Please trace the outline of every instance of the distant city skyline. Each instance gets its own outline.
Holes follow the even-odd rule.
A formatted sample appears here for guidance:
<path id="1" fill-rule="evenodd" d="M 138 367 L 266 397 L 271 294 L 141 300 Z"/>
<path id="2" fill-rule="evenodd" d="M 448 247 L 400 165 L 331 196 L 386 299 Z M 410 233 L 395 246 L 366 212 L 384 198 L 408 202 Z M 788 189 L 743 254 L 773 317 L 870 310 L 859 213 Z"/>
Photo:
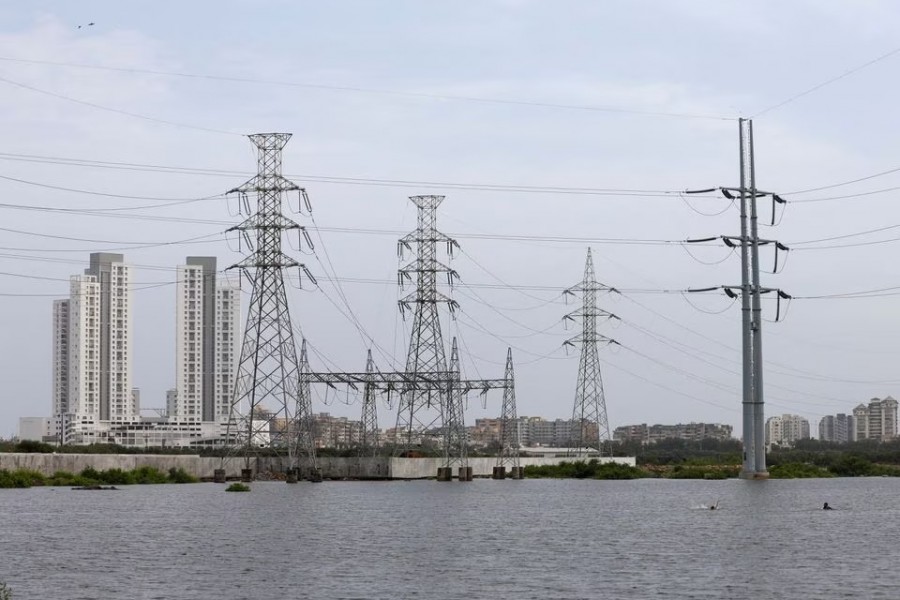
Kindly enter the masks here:
<path id="1" fill-rule="evenodd" d="M 644 4 L 491 0 L 455 4 L 413 3 L 391 12 L 371 2 L 252 4 L 239 0 L 216 3 L 216 29 L 203 2 L 181 5 L 177 20 L 146 3 L 73 4 L 39 0 L 0 6 L 0 57 L 3 68 L 0 120 L 8 140 L 0 156 L 0 185 L 5 191 L 0 325 L 11 342 L 0 347 L 0 362 L 7 370 L 7 394 L 0 406 L 0 436 L 13 435 L 18 417 L 43 413 L 54 395 L 53 300 L 67 295 L 70 277 L 91 253 L 124 254 L 131 270 L 132 371 L 123 388 L 139 387 L 141 405 L 162 409 L 174 382 L 175 328 L 166 326 L 175 310 L 176 266 L 187 256 L 211 256 L 223 270 L 245 257 L 248 239 L 222 234 L 245 216 L 241 198 L 221 197 L 257 170 L 244 135 L 265 130 L 295 134 L 284 156 L 284 174 L 308 190 L 310 205 L 292 198 L 290 212 L 306 231 L 283 241 L 317 279 L 292 275 L 288 292 L 294 327 L 309 341 L 312 369 L 360 370 L 369 348 L 379 369 L 394 370 L 405 362 L 409 323 L 398 313 L 396 243 L 413 228 L 410 194 L 445 194 L 438 219 L 462 247 L 448 266 L 461 276 L 449 293 L 460 306 L 453 318 L 442 312 L 447 337 L 457 336 L 466 377 L 502 375 L 507 347 L 513 347 L 519 413 L 570 417 L 579 358 L 561 345 L 571 335 L 560 318 L 575 308 L 560 294 L 583 274 L 584 252 L 591 247 L 598 281 L 620 290 L 599 305 L 622 319 L 601 324 L 601 332 L 622 344 L 599 351 L 610 427 L 649 421 L 741 424 L 740 310 L 719 288 L 699 295 L 686 290 L 740 285 L 738 261 L 719 237 L 739 235 L 738 217 L 728 198 L 714 192 L 684 196 L 679 192 L 738 184 L 736 117 L 754 118 L 758 187 L 781 194 L 787 205 L 761 206 L 761 234 L 792 248 L 761 284 L 785 290 L 794 300 L 762 300 L 767 417 L 794 413 L 817 427 L 820 418 L 896 392 L 896 292 L 900 274 L 890 260 L 900 209 L 890 192 L 897 184 L 898 85 L 889 75 L 900 57 L 892 52 L 900 6 L 892 2 L 650 1 Z M 355 418 L 354 399 L 314 390 L 313 408 Z M 466 421 L 496 416 L 500 398 L 470 401 Z M 125 415 L 134 401 L 116 382 L 107 408 Z M 762 248 L 762 264 L 774 266 L 773 245 Z M 704 43 L 688 43 L 685 32 L 702 32 Z M 85 28 L 85 11 L 103 13 Z M 107 392 L 94 390 L 105 412 Z"/>

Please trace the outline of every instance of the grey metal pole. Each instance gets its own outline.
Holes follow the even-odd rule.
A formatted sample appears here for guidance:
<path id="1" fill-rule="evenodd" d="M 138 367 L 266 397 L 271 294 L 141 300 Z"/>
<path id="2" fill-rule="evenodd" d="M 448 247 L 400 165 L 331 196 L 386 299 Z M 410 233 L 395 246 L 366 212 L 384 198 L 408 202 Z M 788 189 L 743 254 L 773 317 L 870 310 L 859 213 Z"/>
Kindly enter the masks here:
<path id="1" fill-rule="evenodd" d="M 742 404 L 743 414 L 743 459 L 742 478 L 753 478 L 756 472 L 756 444 L 753 384 L 754 378 L 752 358 L 753 354 L 751 324 L 751 312 L 747 208 L 746 166 L 748 154 L 745 139 L 745 119 L 741 118 L 739 122 L 740 166 L 740 208 L 741 230 L 741 282 L 743 382 Z"/>
<path id="2" fill-rule="evenodd" d="M 752 263 L 752 329 L 753 369 L 753 398 L 755 458 L 754 462 L 756 478 L 767 477 L 765 448 L 763 373 L 761 299 L 757 205 L 757 192 L 755 178 L 754 145 L 752 119 L 748 123 L 748 145 L 749 157 L 751 214 L 750 218 Z"/>

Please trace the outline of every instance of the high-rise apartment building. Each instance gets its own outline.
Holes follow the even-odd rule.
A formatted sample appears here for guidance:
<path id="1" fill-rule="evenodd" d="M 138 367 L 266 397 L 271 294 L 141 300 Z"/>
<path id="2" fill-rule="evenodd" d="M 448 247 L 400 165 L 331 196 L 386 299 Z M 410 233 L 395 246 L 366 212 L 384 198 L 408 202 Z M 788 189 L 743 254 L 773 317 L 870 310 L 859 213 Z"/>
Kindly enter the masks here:
<path id="1" fill-rule="evenodd" d="M 138 419 L 138 409 L 132 391 L 131 379 L 132 351 L 131 343 L 132 333 L 130 270 L 121 254 L 95 253 L 90 255 L 90 266 L 83 274 L 70 277 L 70 298 L 54 302 L 53 323 L 54 332 L 53 387 L 54 433 L 65 443 L 91 443 L 100 422 L 124 422 Z"/>
<path id="2" fill-rule="evenodd" d="M 822 418 L 819 423 L 819 439 L 822 441 L 842 443 L 855 441 L 855 433 L 853 421 L 853 416 L 840 413 L 836 415 L 828 415 Z"/>
<path id="3" fill-rule="evenodd" d="M 185 265 L 179 265 L 176 304 L 176 386 L 174 395 L 167 395 L 167 413 L 170 420 L 181 422 L 221 421 L 228 418 L 233 394 L 234 376 L 239 340 L 240 294 L 238 287 L 217 280 L 216 257 L 187 257 Z"/>
<path id="4" fill-rule="evenodd" d="M 853 411 L 853 417 L 856 435 L 856 440 L 873 439 L 881 441 L 886 441 L 896 437 L 898 430 L 898 402 L 889 395 L 883 399 L 875 398 L 871 399 L 868 405 L 860 404 Z"/>
<path id="5" fill-rule="evenodd" d="M 67 413 L 69 409 L 69 317 L 70 300 L 66 299 L 54 300 L 53 307 L 53 357 L 52 370 L 53 386 L 52 415 L 59 415 Z"/>
<path id="6" fill-rule="evenodd" d="M 790 446 L 798 440 L 810 438 L 810 426 L 808 420 L 798 415 L 783 414 L 785 415 L 772 417 L 767 420 L 765 426 L 766 446 L 769 447 L 774 444 Z"/>

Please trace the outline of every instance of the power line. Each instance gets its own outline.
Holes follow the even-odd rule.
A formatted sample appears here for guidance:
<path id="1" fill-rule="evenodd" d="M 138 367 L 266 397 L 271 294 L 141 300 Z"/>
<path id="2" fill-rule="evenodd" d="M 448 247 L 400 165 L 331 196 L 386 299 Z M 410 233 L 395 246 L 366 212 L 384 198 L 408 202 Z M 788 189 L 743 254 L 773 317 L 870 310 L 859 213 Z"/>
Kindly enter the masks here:
<path id="1" fill-rule="evenodd" d="M 2 175 L 0 175 L 0 179 L 33 186 L 61 191 L 113 198 L 126 199 L 151 200 L 164 201 L 164 204 L 153 205 L 149 207 L 135 207 L 115 209 L 92 209 L 95 210 L 136 210 L 142 208 L 152 208 L 156 207 L 215 199 L 225 198 L 225 194 L 218 194 L 201 197 L 185 198 L 155 197 L 117 194 L 77 188 L 59 186 Z"/>
<path id="2" fill-rule="evenodd" d="M 839 200 L 872 196 L 895 191 L 900 190 L 900 186 L 892 186 L 894 187 L 885 188 L 852 194 L 848 194 L 836 196 L 801 199 L 788 201 L 792 204 L 814 203 Z"/>
<path id="3" fill-rule="evenodd" d="M 817 187 L 791 191 L 784 194 L 784 195 L 789 196 L 819 191 L 841 187 L 873 179 L 895 173 L 900 171 L 900 167 L 896 167 L 887 170 L 854 179 Z M 801 202 L 796 199 L 791 202 Z"/>
<path id="4" fill-rule="evenodd" d="M 459 189 L 490 192 L 523 193 L 539 193 L 573 195 L 604 196 L 664 197 L 678 198 L 683 194 L 682 190 L 581 187 L 546 185 L 547 186 L 438 181 L 329 176 L 306 174 L 293 174 L 284 176 L 311 182 L 337 184 L 383 186 L 382 187 Z M 246 177 L 253 174 L 247 171 L 173 166 L 48 156 L 0 152 L 0 160 L 7 160 L 92 168 L 101 168 L 209 176 Z M 698 194 L 691 197 L 713 200 L 721 200 L 721 196 L 710 194 Z"/>
<path id="5" fill-rule="evenodd" d="M 101 240 L 89 238 L 82 238 L 41 233 L 37 232 L 0 227 L 0 231 L 17 234 L 45 238 L 92 243 L 115 244 L 130 244 L 137 248 L 143 248 L 172 245 L 178 245 L 196 241 L 204 240 L 214 236 L 220 236 L 222 232 L 217 232 L 213 234 L 208 234 L 180 240 L 165 242 L 135 242 L 119 241 Z"/>
<path id="6" fill-rule="evenodd" d="M 8 57 L 0 57 L 2 61 L 24 64 L 45 65 L 70 68 L 101 70 L 133 74 L 146 74 L 160 76 L 209 80 L 244 84 L 248 83 L 330 91 L 386 95 L 437 100 L 532 107 L 538 108 L 613 113 L 645 116 L 726 121 L 735 121 L 737 118 L 715 115 L 645 110 L 585 105 L 579 105 L 523 100 L 488 98 L 481 97 L 369 88 L 357 86 L 344 86 L 254 78 L 133 68 L 117 67 L 102 65 L 27 59 Z"/>
<path id="7" fill-rule="evenodd" d="M 779 108 L 800 98 L 810 94 L 829 85 L 845 78 L 886 59 L 900 53 L 900 48 L 896 48 L 888 52 L 853 68 L 803 91 L 793 95 L 784 100 L 759 111 L 750 118 L 754 118 Z"/>
<path id="8" fill-rule="evenodd" d="M 118 114 L 151 122 L 212 133 L 243 136 L 243 134 L 211 128 L 199 126 L 152 117 L 107 106 L 79 99 L 62 94 L 39 88 L 3 77 L 0 77 L 0 82 L 26 90 L 66 101 L 100 110 Z"/>

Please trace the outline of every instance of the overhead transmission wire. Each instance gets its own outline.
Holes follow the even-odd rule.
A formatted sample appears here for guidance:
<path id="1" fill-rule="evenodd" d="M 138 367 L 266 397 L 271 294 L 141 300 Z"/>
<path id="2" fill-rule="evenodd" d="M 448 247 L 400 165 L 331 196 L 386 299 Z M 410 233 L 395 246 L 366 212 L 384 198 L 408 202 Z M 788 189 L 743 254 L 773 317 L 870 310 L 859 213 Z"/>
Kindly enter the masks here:
<path id="1" fill-rule="evenodd" d="M 426 187 L 446 189 L 457 189 L 503 193 L 537 193 L 571 195 L 675 198 L 683 194 L 683 190 L 579 187 L 548 185 L 501 184 L 470 182 L 457 182 L 426 180 L 396 179 L 331 176 L 308 174 L 285 174 L 285 177 L 311 182 L 338 184 L 367 185 L 387 187 Z M 175 174 L 245 178 L 255 173 L 237 169 L 219 169 L 85 159 L 4 152 L 0 152 L 0 160 L 92 168 L 140 171 Z M 715 194 L 699 194 L 692 197 L 721 201 L 723 197 Z"/>
<path id="2" fill-rule="evenodd" d="M 125 73 L 208 80 L 245 84 L 249 83 L 298 88 L 343 92 L 350 92 L 453 101 L 583 111 L 627 114 L 631 115 L 725 121 L 736 121 L 736 118 L 716 115 L 634 109 L 586 105 L 580 105 L 524 100 L 492 98 L 411 91 L 370 88 L 358 86 L 347 86 L 291 81 L 284 79 L 278 80 L 220 75 L 159 70 L 43 60 L 27 59 L 12 57 L 0 57 L 0 61 L 23 64 L 42 65 L 71 68 L 101 70 Z"/>
<path id="3" fill-rule="evenodd" d="M 896 48 L 864 63 L 858 65 L 836 76 L 830 78 L 807 89 L 791 96 L 775 104 L 769 106 L 755 113 L 751 118 L 755 118 L 784 106 L 834 83 L 850 76 L 880 62 L 900 53 L 900 48 Z"/>
<path id="4" fill-rule="evenodd" d="M 810 394 L 801 390 L 776 384 L 770 382 L 769 386 L 776 389 L 779 389 L 793 393 L 810 396 L 816 398 L 827 398 L 835 402 L 842 404 L 841 400 L 816 394 Z M 665 336 L 655 334 L 646 329 L 627 321 L 622 322 L 633 327 L 657 341 L 678 350 L 674 345 L 665 341 Z M 719 365 L 680 349 L 679 351 L 716 368 L 726 371 L 728 373 L 738 375 L 738 372 Z M 524 329 L 535 332 L 531 335 L 545 333 L 542 331 L 538 331 L 507 315 L 495 311 L 507 320 Z M 707 381 L 705 378 L 671 365 L 663 365 L 668 368 L 681 372 L 692 378 Z M 645 357 L 662 365 L 662 362 L 645 356 Z M 799 404 L 811 404 L 800 401 L 793 401 Z M 479 295 L 479 299 L 487 305 L 491 305 L 482 299 Z M 679 342 L 679 346 L 691 347 Z M 485 327 L 481 326 L 482 330 L 487 332 Z M 516 337 L 508 335 L 503 338 Z M 782 399 L 781 402 L 792 402 Z M 638 352 L 633 349 L 628 348 L 633 352 Z"/>
<path id="5" fill-rule="evenodd" d="M 327 265 L 323 262 L 313 247 L 313 253 L 316 259 L 330 277 L 330 281 L 347 310 L 344 315 L 356 329 L 364 344 L 368 347 L 373 347 L 393 368 L 397 368 L 397 359 L 385 350 L 367 331 L 353 309 L 340 283 L 340 279 L 337 274 L 313 214 L 311 210 L 309 216 L 315 228 Z"/>
<path id="6" fill-rule="evenodd" d="M 132 244 L 129 246 L 123 246 L 123 249 L 137 248 L 145 248 L 172 245 L 177 245 L 204 240 L 213 237 L 219 237 L 221 232 L 172 241 L 164 242 L 131 242 L 104 240 L 93 239 L 42 233 L 22 230 L 12 228 L 0 227 L 0 231 L 9 233 L 53 239 L 91 243 L 108 244 Z M 41 251 L 53 251 L 50 249 Z"/>
<path id="7" fill-rule="evenodd" d="M 678 321 L 645 305 L 629 295 L 622 295 L 625 299 L 646 311 L 690 334 L 700 338 L 710 343 L 736 354 L 741 354 L 741 350 L 702 333 L 697 330 Z M 810 371 L 799 369 L 768 360 L 765 363 L 768 370 L 773 367 L 808 375 L 822 377 L 827 380 L 841 383 L 848 382 L 848 380 L 826 376 Z M 877 380 L 869 381 L 858 380 L 849 382 L 862 384 L 869 383 L 881 383 Z M 788 372 L 783 372 L 779 374 L 791 377 L 799 377 Z M 699 351 L 695 346 L 689 346 L 691 347 Z M 896 289 L 900 290 L 900 286 Z"/>
<path id="8" fill-rule="evenodd" d="M 151 215 L 107 215 L 102 213 L 148 209 L 167 208 L 176 205 L 223 198 L 222 194 L 182 199 L 169 199 L 158 197 L 117 194 L 67 187 L 49 185 L 0 175 L 2 179 L 64 191 L 99 196 L 121 198 L 172 200 L 168 203 L 134 207 L 78 208 L 28 205 L 24 204 L 0 203 L 0 208 L 55 212 L 92 215 L 104 217 L 114 217 L 139 220 L 154 220 L 217 225 L 231 225 L 229 221 L 205 219 L 192 219 Z M 599 244 L 652 245 L 676 245 L 686 248 L 686 240 L 627 238 L 600 238 L 569 236 L 549 236 L 473 233 L 453 233 L 453 237 L 475 239 Z M 363 228 L 341 227 L 319 227 L 316 223 L 315 228 L 317 232 L 323 231 L 369 235 L 403 235 L 400 231 Z M 792 242 L 792 246 L 849 238 L 897 228 L 900 224 L 842 235 L 818 239 Z M 468 254 L 463 252 L 478 268 L 482 268 L 481 264 Z M 865 244 L 882 243 L 894 240 L 879 240 Z M 695 260 L 706 263 L 691 254 Z"/>
<path id="9" fill-rule="evenodd" d="M 150 207 L 163 207 L 177 204 L 225 198 L 225 194 L 219 193 L 202 197 L 180 198 L 134 195 L 120 194 L 55 185 L 3 175 L 0 175 L 0 179 L 23 184 L 61 191 L 105 197 L 121 199 L 130 199 L 154 201 L 161 201 L 165 203 L 154 205 Z M 130 207 L 116 210 L 136 210 L 144 207 Z M 93 209 L 96 210 L 111 210 L 109 209 Z"/>
<path id="10" fill-rule="evenodd" d="M 245 135 L 240 133 L 163 119 L 120 109 L 80 99 L 27 84 L 0 76 L 0 82 L 5 84 L 36 93 L 95 109 L 155 123 L 211 133 L 240 136 Z"/>

